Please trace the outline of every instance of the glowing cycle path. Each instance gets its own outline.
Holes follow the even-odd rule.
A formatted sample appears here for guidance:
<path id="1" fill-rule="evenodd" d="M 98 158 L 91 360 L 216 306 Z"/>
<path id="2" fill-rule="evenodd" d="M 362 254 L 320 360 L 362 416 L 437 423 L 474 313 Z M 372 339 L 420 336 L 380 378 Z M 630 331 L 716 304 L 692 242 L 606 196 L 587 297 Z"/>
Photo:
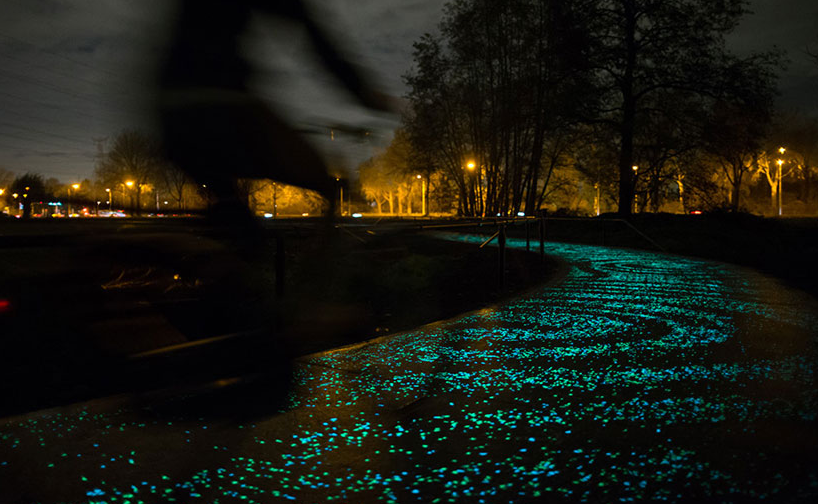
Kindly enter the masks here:
<path id="1" fill-rule="evenodd" d="M 0 422 L 0 502 L 87 502 L 92 503 L 231 502 L 636 502 L 640 501 L 815 502 L 818 495 L 818 457 L 816 365 L 817 301 L 752 271 L 701 260 L 652 253 L 549 243 L 548 252 L 568 262 L 566 277 L 503 306 L 305 360 L 297 369 L 297 386 L 286 412 L 242 424 L 214 419 L 161 418 L 128 404 L 91 403 Z"/>

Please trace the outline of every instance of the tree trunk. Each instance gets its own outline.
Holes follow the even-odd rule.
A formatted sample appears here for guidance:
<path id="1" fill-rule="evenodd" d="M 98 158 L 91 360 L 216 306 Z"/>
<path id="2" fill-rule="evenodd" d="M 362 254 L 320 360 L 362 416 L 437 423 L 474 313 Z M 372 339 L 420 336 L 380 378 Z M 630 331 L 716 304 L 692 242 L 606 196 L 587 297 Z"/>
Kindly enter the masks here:
<path id="1" fill-rule="evenodd" d="M 771 195 L 771 207 L 773 210 L 773 214 L 777 214 L 777 184 L 772 184 L 770 185 Z"/>
<path id="2" fill-rule="evenodd" d="M 741 167 L 739 167 L 734 176 L 734 182 L 732 186 L 731 197 L 731 211 L 734 213 L 738 213 L 740 206 L 740 191 L 742 175 Z"/>
<path id="3" fill-rule="evenodd" d="M 403 213 L 403 200 L 400 189 L 398 189 L 397 192 L 397 197 L 398 215 L 402 215 Z"/>
<path id="4" fill-rule="evenodd" d="M 687 213 L 685 205 L 683 177 L 677 174 L 676 181 L 678 187 L 679 197 L 679 203 L 683 213 Z"/>
<path id="5" fill-rule="evenodd" d="M 625 10 L 625 41 L 627 50 L 626 61 L 626 66 L 621 85 L 622 99 L 623 97 L 622 121 L 620 129 L 619 190 L 618 213 L 623 216 L 629 216 L 632 212 L 634 194 L 633 167 L 633 143 L 635 127 L 636 101 L 634 94 L 634 74 L 637 52 L 635 39 L 636 23 L 636 16 L 635 7 L 632 0 L 626 0 L 624 4 Z"/>

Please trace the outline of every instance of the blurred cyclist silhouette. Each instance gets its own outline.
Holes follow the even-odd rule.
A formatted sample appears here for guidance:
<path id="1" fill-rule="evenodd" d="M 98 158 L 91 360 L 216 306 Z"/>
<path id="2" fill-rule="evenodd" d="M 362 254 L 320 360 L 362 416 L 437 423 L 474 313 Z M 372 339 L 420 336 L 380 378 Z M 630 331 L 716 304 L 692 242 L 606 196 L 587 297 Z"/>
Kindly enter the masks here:
<path id="1" fill-rule="evenodd" d="M 327 71 L 334 76 L 366 107 L 387 111 L 386 98 L 367 85 L 360 70 L 340 54 L 301 0 L 182 0 L 174 36 L 169 54 L 161 73 L 159 96 L 159 110 L 167 156 L 202 185 L 206 185 L 214 199 L 210 214 L 214 221 L 230 224 L 231 228 L 241 224 L 249 225 L 249 211 L 236 191 L 236 179 L 241 178 L 266 178 L 314 190 L 326 197 L 332 208 L 334 184 L 321 157 L 287 122 L 274 113 L 263 101 L 248 90 L 247 82 L 252 70 L 240 53 L 240 38 L 254 12 L 266 13 L 297 24 L 305 29 L 314 51 Z"/>
<path id="2" fill-rule="evenodd" d="M 260 226 L 249 211 L 237 185 L 239 179 L 265 178 L 318 191 L 329 203 L 328 217 L 334 214 L 335 177 L 329 177 L 325 162 L 302 137 L 261 99 L 249 90 L 248 83 L 252 70 L 239 51 L 241 39 L 253 14 L 259 12 L 297 24 L 307 32 L 313 50 L 326 70 L 340 81 L 362 104 L 372 109 L 388 110 L 386 98 L 366 84 L 360 69 L 343 57 L 300 0 L 181 0 L 170 48 L 161 70 L 156 102 L 167 157 L 202 186 L 206 186 L 212 199 L 209 211 L 211 222 L 228 233 L 241 252 L 255 252 Z M 279 396 L 270 398 L 279 402 L 287 390 L 289 362 L 285 338 L 281 337 L 281 320 L 269 320 L 269 306 L 252 287 L 258 275 L 237 257 L 228 255 L 214 260 L 222 264 L 231 263 L 235 271 L 223 275 L 215 289 L 201 293 L 203 304 L 223 313 L 225 317 L 240 317 L 245 324 L 249 312 L 253 313 L 253 322 L 267 337 L 258 338 L 230 357 L 243 362 L 259 362 L 259 356 L 269 355 L 261 367 L 266 374 L 260 390 L 276 389 Z M 289 327 L 284 332 L 299 332 L 298 328 Z"/>

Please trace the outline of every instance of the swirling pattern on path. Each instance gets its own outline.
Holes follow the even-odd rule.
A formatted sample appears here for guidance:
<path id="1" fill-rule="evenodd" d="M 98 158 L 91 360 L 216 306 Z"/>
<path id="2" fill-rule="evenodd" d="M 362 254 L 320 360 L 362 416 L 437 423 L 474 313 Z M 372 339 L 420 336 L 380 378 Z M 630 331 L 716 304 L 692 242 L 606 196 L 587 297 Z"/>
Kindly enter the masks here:
<path id="1" fill-rule="evenodd" d="M 818 393 L 815 379 L 818 302 L 756 272 L 713 262 L 648 252 L 548 243 L 548 252 L 568 263 L 565 277 L 506 304 L 401 334 L 305 359 L 297 369 L 297 384 L 287 411 L 266 419 L 243 424 L 149 418 L 127 406 L 92 403 L 0 423 L 0 493 L 11 501 L 118 503 L 159 502 L 533 502 L 741 501 L 814 502 L 818 494 Z M 441 238 L 479 242 L 482 238 L 443 234 Z M 510 239 L 509 246 L 524 247 L 524 242 Z"/>

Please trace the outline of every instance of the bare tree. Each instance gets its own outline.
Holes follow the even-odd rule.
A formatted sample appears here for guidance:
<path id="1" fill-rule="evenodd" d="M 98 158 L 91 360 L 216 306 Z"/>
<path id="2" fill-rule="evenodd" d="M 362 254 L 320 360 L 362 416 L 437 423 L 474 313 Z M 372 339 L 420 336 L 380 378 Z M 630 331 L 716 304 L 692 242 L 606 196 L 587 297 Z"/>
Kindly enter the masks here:
<path id="1" fill-rule="evenodd" d="M 181 169 L 177 166 L 171 163 L 163 163 L 160 168 L 160 178 L 164 188 L 173 200 L 175 200 L 179 211 L 184 210 L 185 204 L 185 188 L 189 186 L 192 182 L 190 178 L 185 171 Z"/>
<path id="2" fill-rule="evenodd" d="M 2 167 L 0 167 L 0 189 L 5 189 L 9 187 L 15 178 L 15 174 L 13 172 Z"/>
<path id="3" fill-rule="evenodd" d="M 742 104 L 721 102 L 716 105 L 712 118 L 703 132 L 705 149 L 714 165 L 720 167 L 730 187 L 729 201 L 731 210 L 735 212 L 740 210 L 741 188 L 746 176 L 755 168 L 769 124 L 769 119 L 764 110 L 755 110 Z"/>
<path id="4" fill-rule="evenodd" d="M 727 52 L 724 39 L 746 13 L 744 0 L 728 0 L 717 2 L 709 0 L 597 0 L 592 31 L 596 43 L 591 57 L 598 71 L 601 106 L 594 119 L 608 125 L 618 136 L 619 214 L 631 214 L 636 185 L 634 167 L 640 162 L 639 139 L 651 125 L 646 116 L 658 112 L 668 115 L 679 99 L 699 98 L 708 100 L 731 99 L 734 94 L 756 93 L 760 102 L 773 94 L 773 69 L 778 60 L 777 53 L 754 54 L 746 58 L 740 58 Z M 665 98 L 675 96 L 672 101 Z"/>
<path id="5" fill-rule="evenodd" d="M 440 27 L 440 38 L 426 34 L 414 46 L 415 71 L 406 76 L 412 112 L 405 118 L 410 137 L 420 153 L 434 153 L 436 168 L 445 170 L 458 189 L 459 212 L 468 215 L 516 214 L 521 209 L 532 212 L 546 191 L 551 165 L 546 148 L 558 134 L 556 125 L 571 124 L 585 107 L 587 96 L 579 91 L 589 87 L 591 76 L 586 57 L 587 39 L 584 24 L 588 1 L 545 2 L 530 0 L 506 0 L 493 2 L 464 0 L 449 2 Z"/>
<path id="6" fill-rule="evenodd" d="M 135 195 L 135 213 L 139 216 L 141 209 L 141 192 L 146 185 L 155 183 L 160 165 L 164 162 L 161 157 L 159 145 L 156 140 L 136 130 L 125 130 L 115 138 L 111 148 L 98 163 L 95 172 L 96 176 L 108 185 L 113 187 L 130 182 Z"/>

